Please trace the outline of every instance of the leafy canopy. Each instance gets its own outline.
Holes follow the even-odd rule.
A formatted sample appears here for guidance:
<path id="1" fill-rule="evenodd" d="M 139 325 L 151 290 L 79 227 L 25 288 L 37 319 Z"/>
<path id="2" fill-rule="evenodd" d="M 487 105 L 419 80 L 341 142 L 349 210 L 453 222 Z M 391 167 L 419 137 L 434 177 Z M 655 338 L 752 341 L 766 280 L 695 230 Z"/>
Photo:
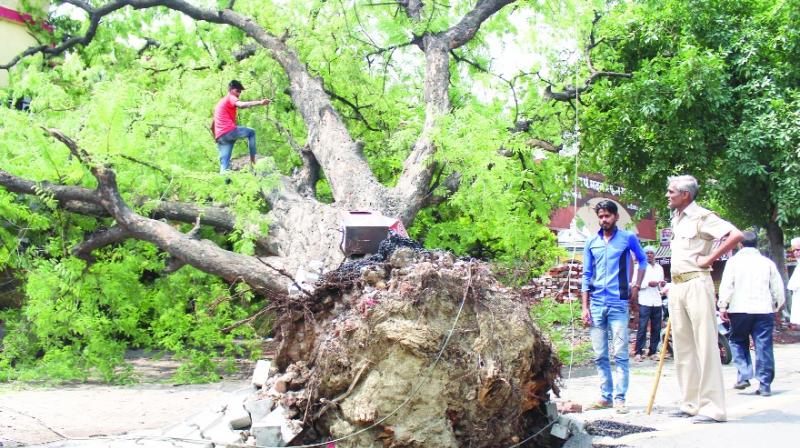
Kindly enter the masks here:
<path id="1" fill-rule="evenodd" d="M 0 107 L 0 155 L 4 170 L 32 180 L 96 187 L 92 174 L 62 146 L 41 130 L 52 127 L 73 138 L 97 162 L 114 166 L 124 200 L 145 215 L 157 199 L 228 206 L 238 217 L 235 231 L 225 236 L 203 228 L 201 237 L 244 255 L 255 253 L 254 238 L 269 232 L 261 193 L 276 187 L 279 176 L 288 174 L 301 163 L 292 145 L 303 146 L 307 137 L 303 122 L 287 93 L 288 79 L 264 50 L 238 62 L 234 54 L 249 42 L 239 29 L 195 22 L 162 7 L 138 11 L 126 8 L 104 19 L 92 43 L 55 59 L 27 58 L 10 72 L 11 82 L 3 94 L 7 98 L 31 97 L 29 113 Z M 167 257 L 149 244 L 132 240 L 96 251 L 97 262 L 89 266 L 69 252 L 88 235 L 112 224 L 106 220 L 64 212 L 47 193 L 25 198 L 0 189 L 1 235 L 0 269 L 12 269 L 23 282 L 23 309 L 2 312 L 9 330 L 0 359 L 3 378 L 85 378 L 91 374 L 113 382 L 127 378 L 118 371 L 127 348 L 154 348 L 174 352 L 188 360 L 183 381 L 213 378 L 215 355 L 258 355 L 257 349 L 233 343 L 235 339 L 253 339 L 257 328 L 245 324 L 226 334 L 220 330 L 264 307 L 264 298 L 186 266 L 172 275 L 162 275 Z M 441 120 L 434 135 L 440 172 L 430 194 L 449 197 L 422 211 L 411 232 L 427 244 L 523 267 L 523 278 L 541 271 L 560 252 L 546 224 L 551 210 L 563 202 L 564 179 L 570 162 L 557 157 L 538 157 L 527 142 L 533 137 L 560 145 L 574 118 L 568 105 L 548 103 L 541 98 L 542 81 L 538 75 L 564 44 L 554 31 L 573 10 L 527 1 L 499 11 L 457 55 L 471 63 L 451 61 L 451 114 Z M 352 136 L 362 141 L 370 167 L 382 182 L 393 185 L 423 125 L 424 54 L 410 42 L 416 36 L 449 28 L 472 6 L 472 2 L 425 2 L 421 21 L 410 21 L 396 4 L 368 1 L 240 1 L 234 6 L 276 35 L 282 35 L 314 75 L 322 78 Z M 239 79 L 247 88 L 242 99 L 273 98 L 270 107 L 241 110 L 238 121 L 257 130 L 260 178 L 245 172 L 232 173 L 230 186 L 217 173 L 217 153 L 208 130 L 211 112 L 230 79 Z M 515 73 L 501 78 L 489 73 L 505 58 L 502 42 L 509 42 L 538 56 L 518 63 Z M 86 32 L 88 22 L 69 15 L 51 18 L 55 35 L 37 34 L 44 41 Z M 459 173 L 461 187 L 451 196 L 443 180 Z M 548 75 L 557 86 L 566 82 L 570 72 L 553 69 Z M 332 201 L 324 177 L 318 186 L 319 200 Z M 513 129 L 517 120 L 528 120 L 528 132 Z M 236 146 L 234 156 L 246 154 L 244 146 Z"/>
<path id="2" fill-rule="evenodd" d="M 688 172 L 699 178 L 709 199 L 725 209 L 728 216 L 739 224 L 766 226 L 773 223 L 786 228 L 796 227 L 800 221 L 800 107 L 798 84 L 800 70 L 796 62 L 799 54 L 800 4 L 796 1 L 671 0 L 667 1 L 624 2 L 602 18 L 600 32 L 606 42 L 596 50 L 595 60 L 606 66 L 634 74 L 632 80 L 603 81 L 592 91 L 585 122 L 589 123 L 586 146 L 595 154 L 596 166 L 615 179 L 620 180 L 652 204 L 665 204 L 662 198 L 666 176 Z"/>

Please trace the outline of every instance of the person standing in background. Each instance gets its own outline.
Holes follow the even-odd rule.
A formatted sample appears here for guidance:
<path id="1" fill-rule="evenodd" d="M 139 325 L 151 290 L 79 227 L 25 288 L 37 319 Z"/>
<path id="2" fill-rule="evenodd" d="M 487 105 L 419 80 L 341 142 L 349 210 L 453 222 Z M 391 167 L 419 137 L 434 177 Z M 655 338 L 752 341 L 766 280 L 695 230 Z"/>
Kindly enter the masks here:
<path id="1" fill-rule="evenodd" d="M 757 393 L 762 396 L 770 396 L 775 372 L 775 364 L 773 350 L 773 332 L 775 325 L 775 315 L 784 303 L 784 285 L 775 263 L 760 253 L 757 248 L 757 237 L 755 233 L 748 231 L 743 233 L 742 248 L 739 252 L 727 261 L 720 286 L 718 306 L 722 319 L 731 323 L 730 340 L 734 363 L 738 374 L 734 389 L 743 390 L 750 386 L 750 381 L 754 376 L 750 353 L 750 340 L 752 336 L 756 352 L 755 375 L 760 384 Z"/>
<path id="2" fill-rule="evenodd" d="M 791 249 L 795 260 L 798 260 L 792 275 L 787 284 L 787 289 L 791 292 L 790 329 L 795 330 L 800 330 L 800 237 L 796 237 L 791 240 Z"/>
<path id="3" fill-rule="evenodd" d="M 650 323 L 650 340 L 648 352 L 646 356 L 654 358 L 657 356 L 657 348 L 660 341 L 660 334 L 662 323 L 662 301 L 660 288 L 665 286 L 663 267 L 655 262 L 655 249 L 649 246 L 644 249 L 647 259 L 647 265 L 638 296 L 639 312 L 639 317 L 634 354 L 636 362 L 641 362 L 643 358 L 643 351 L 647 335 L 647 327 Z M 634 273 L 634 278 L 638 277 Z"/>

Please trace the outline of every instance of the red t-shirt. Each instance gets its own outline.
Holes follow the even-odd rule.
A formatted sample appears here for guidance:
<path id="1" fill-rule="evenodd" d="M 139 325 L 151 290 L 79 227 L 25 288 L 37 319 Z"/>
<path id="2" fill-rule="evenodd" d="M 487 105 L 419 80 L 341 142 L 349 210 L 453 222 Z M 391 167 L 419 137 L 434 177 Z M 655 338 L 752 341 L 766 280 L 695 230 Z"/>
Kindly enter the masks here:
<path id="1" fill-rule="evenodd" d="M 214 123 L 214 138 L 217 139 L 221 136 L 235 129 L 236 127 L 236 119 L 237 109 L 235 104 L 239 99 L 232 94 L 228 94 L 219 101 L 215 107 L 213 119 Z"/>

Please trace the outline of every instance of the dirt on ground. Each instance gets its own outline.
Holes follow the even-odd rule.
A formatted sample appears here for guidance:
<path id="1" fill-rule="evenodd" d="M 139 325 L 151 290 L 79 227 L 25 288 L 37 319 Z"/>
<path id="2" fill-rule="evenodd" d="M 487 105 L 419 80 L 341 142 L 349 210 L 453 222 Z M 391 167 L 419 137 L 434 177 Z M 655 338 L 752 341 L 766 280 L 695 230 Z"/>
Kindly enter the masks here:
<path id="1" fill-rule="evenodd" d="M 127 358 L 139 383 L 128 386 L 113 386 L 96 383 L 66 384 L 53 387 L 28 383 L 11 383 L 0 386 L 0 447 L 40 444 L 64 439 L 116 435 L 145 430 L 158 429 L 191 416 L 224 399 L 233 391 L 249 386 L 249 380 L 253 367 L 250 361 L 241 361 L 236 373 L 226 376 L 218 383 L 193 385 L 174 385 L 169 382 L 181 364 L 167 355 L 163 356 L 134 351 Z"/>

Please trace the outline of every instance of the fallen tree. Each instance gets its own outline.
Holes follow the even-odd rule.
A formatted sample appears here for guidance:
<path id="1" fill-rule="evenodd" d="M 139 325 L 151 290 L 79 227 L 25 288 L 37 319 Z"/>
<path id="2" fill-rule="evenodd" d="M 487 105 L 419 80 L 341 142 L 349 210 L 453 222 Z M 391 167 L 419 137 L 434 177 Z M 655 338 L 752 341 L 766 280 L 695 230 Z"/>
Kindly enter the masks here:
<path id="1" fill-rule="evenodd" d="M 400 218 L 408 227 L 424 207 L 459 189 L 459 175 L 444 176 L 444 165 L 436 159 L 438 123 L 452 113 L 453 52 L 468 45 L 485 22 L 514 1 L 482 0 L 469 7 L 455 23 L 438 30 L 427 28 L 421 2 L 397 2 L 397 7 L 415 27 L 426 29 L 407 42 L 424 53 L 423 108 L 420 130 L 390 183 L 381 182 L 365 156 L 365 144 L 352 136 L 338 107 L 352 110 L 356 120 L 366 121 L 358 102 L 332 93 L 287 43 L 290 34 L 279 36 L 230 6 L 220 10 L 203 9 L 181 0 L 119 0 L 98 6 L 79 0 L 63 1 L 87 12 L 88 24 L 82 36 L 74 36 L 55 46 L 43 45 L 24 53 L 55 56 L 92 42 L 104 19 L 128 7 L 135 9 L 168 8 L 198 21 L 233 27 L 265 50 L 280 67 L 287 80 L 286 93 L 307 134 L 303 145 L 289 139 L 303 165 L 290 176 L 281 176 L 276 188 L 260 192 L 268 210 L 269 233 L 258 238 L 259 255 L 246 255 L 199 237 L 199 227 L 208 226 L 225 231 L 237 229 L 237 216 L 227 207 L 149 197 L 129 197 L 119 187 L 115 163 L 124 157 L 98 157 L 103 147 L 83 148 L 69 136 L 48 126 L 45 132 L 69 148 L 70 164 L 77 162 L 93 177 L 74 180 L 62 175 L 35 181 L 18 172 L 0 170 L 0 185 L 9 192 L 40 197 L 60 211 L 97 218 L 104 227 L 70 249 L 73 254 L 91 263 L 98 251 L 132 239 L 151 243 L 170 257 L 168 272 L 188 265 L 223 279 L 231 285 L 245 284 L 270 302 L 260 313 L 276 310 L 282 345 L 276 361 L 283 372 L 300 361 L 311 367 L 303 420 L 317 432 L 307 434 L 311 441 L 327 434 L 338 435 L 379 422 L 398 400 L 389 397 L 376 404 L 363 403 L 380 386 L 381 375 L 394 368 L 385 389 L 400 394 L 421 368 L 438 365 L 433 354 L 441 346 L 442 366 L 430 369 L 439 381 L 422 389 L 425 406 L 412 416 L 400 413 L 363 437 L 379 437 L 405 447 L 429 444 L 488 446 L 519 442 L 532 426 L 538 430 L 548 424 L 542 406 L 554 385 L 559 365 L 531 322 L 525 309 L 494 281 L 484 266 L 456 262 L 448 255 L 427 255 L 413 261 L 415 267 L 378 263 L 356 276 L 366 282 L 288 295 L 295 271 L 316 261 L 329 271 L 341 265 L 339 224 L 343 213 L 355 209 L 368 209 Z M 560 198 L 561 191 L 543 194 L 519 220 L 546 220 L 548 197 Z M 515 182 L 513 189 L 547 192 L 555 183 L 535 178 Z M 316 189 L 323 175 L 330 188 L 331 202 L 321 201 Z M 451 339 L 446 322 L 458 322 L 455 305 L 460 300 L 465 312 Z M 432 442 L 425 433 L 424 418 L 434 418 L 439 429 Z M 416 419 L 418 426 L 410 432 L 399 432 L 401 416 Z M 477 167 L 484 172 L 504 170 L 495 160 Z M 506 152 L 519 158 L 525 171 L 531 161 L 518 150 Z M 559 146 L 537 139 L 537 146 L 553 152 Z M 579 94 L 578 89 L 552 99 L 568 101 Z M 134 160 L 149 169 L 160 170 L 157 162 Z M 188 233 L 181 232 L 175 221 L 195 225 Z M 552 238 L 548 230 L 541 225 L 543 238 Z M 523 207 L 515 202 L 507 207 L 517 211 Z M 389 48 L 376 48 L 379 54 L 393 51 Z M 354 332 L 352 338 L 341 338 L 342 333 Z"/>

